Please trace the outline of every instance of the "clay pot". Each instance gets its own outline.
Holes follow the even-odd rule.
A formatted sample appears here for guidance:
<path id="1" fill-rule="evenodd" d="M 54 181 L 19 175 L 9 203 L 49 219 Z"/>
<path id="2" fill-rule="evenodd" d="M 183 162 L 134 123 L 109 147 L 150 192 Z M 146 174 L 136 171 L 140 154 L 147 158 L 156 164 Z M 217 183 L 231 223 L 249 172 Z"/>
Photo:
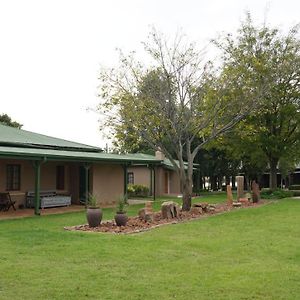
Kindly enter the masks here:
<path id="1" fill-rule="evenodd" d="M 128 220 L 128 217 L 125 212 L 117 212 L 115 216 L 115 221 L 117 226 L 125 226 Z"/>
<path id="2" fill-rule="evenodd" d="M 89 224 L 89 227 L 98 227 L 100 225 L 102 218 L 102 210 L 99 208 L 89 207 L 88 209 L 87 207 L 87 212 L 86 212 L 88 224 Z"/>

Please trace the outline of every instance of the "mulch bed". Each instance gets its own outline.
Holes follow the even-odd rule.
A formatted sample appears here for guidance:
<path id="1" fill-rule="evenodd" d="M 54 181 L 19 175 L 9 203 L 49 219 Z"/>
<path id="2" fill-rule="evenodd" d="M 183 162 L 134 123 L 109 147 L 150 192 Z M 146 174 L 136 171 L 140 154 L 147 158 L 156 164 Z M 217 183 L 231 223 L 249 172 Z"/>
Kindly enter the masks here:
<path id="1" fill-rule="evenodd" d="M 104 221 L 101 222 L 100 226 L 96 227 L 91 227 L 87 224 L 68 227 L 64 227 L 65 230 L 73 231 L 94 232 L 106 233 L 121 234 L 129 234 L 142 232 L 158 227 L 169 224 L 175 224 L 197 219 L 203 218 L 233 210 L 240 209 L 248 207 L 257 207 L 268 203 L 262 199 L 259 203 L 242 203 L 242 206 L 238 208 L 228 205 L 224 203 L 213 205 L 208 204 L 207 209 L 203 209 L 202 212 L 198 211 L 192 210 L 188 212 L 182 211 L 179 214 L 178 218 L 166 219 L 162 218 L 161 212 L 153 212 L 153 221 L 149 222 L 142 220 L 140 220 L 138 216 L 134 217 L 129 217 L 126 226 L 117 226 L 114 220 Z"/>

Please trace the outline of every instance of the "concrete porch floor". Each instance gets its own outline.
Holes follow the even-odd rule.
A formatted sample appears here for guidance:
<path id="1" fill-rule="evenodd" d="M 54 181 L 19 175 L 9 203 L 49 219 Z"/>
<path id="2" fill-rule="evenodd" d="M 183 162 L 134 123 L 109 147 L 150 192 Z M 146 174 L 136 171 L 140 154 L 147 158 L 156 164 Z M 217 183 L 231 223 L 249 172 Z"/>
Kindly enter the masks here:
<path id="1" fill-rule="evenodd" d="M 22 209 L 17 209 L 15 212 L 12 207 L 11 209 L 10 207 L 9 211 L 0 211 L 0 220 L 12 219 L 35 216 L 34 215 L 34 209 L 28 209 L 30 208 Z M 85 210 L 85 206 L 81 205 L 70 205 L 72 206 L 64 207 L 58 207 L 41 209 L 40 212 L 41 216 L 46 215 L 56 214 L 60 214 L 70 212 L 74 212 L 83 211 Z"/>
<path id="2" fill-rule="evenodd" d="M 32 208 L 18 209 L 17 208 L 15 212 L 12 207 L 7 211 L 0 211 L 0 220 L 24 218 L 25 217 L 30 217 L 34 216 L 34 209 Z M 60 214 L 71 212 L 85 211 L 85 209 L 86 209 L 84 205 L 80 205 L 72 204 L 71 206 L 63 207 L 54 207 L 50 208 L 40 209 L 40 214 L 41 216 L 45 215 Z M 129 205 L 144 204 L 148 201 L 152 201 L 148 199 L 128 199 L 128 201 Z M 102 205 L 99 207 L 104 208 L 115 208 L 117 204 L 111 204 L 107 205 Z"/>

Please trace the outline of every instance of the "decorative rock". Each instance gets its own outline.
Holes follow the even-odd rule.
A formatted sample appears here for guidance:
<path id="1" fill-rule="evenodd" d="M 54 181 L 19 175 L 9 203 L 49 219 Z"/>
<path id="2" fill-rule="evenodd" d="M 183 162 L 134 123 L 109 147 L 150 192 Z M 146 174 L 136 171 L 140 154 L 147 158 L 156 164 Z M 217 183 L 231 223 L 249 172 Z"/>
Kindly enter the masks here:
<path id="1" fill-rule="evenodd" d="M 206 210 L 208 211 L 206 212 L 214 212 L 215 211 L 215 207 L 211 206 L 208 206 Z"/>
<path id="2" fill-rule="evenodd" d="M 207 206 L 208 208 L 208 203 L 205 202 L 201 203 L 200 202 L 198 203 L 193 204 L 193 207 L 199 207 L 203 209 L 204 210 L 206 210 Z"/>
<path id="3" fill-rule="evenodd" d="M 201 204 L 203 205 L 202 206 L 201 205 L 202 209 L 206 209 L 208 205 L 209 204 L 205 202 Z"/>
<path id="4" fill-rule="evenodd" d="M 239 201 L 239 199 L 244 197 L 244 176 L 236 176 L 237 188 L 237 201 Z"/>
<path id="5" fill-rule="evenodd" d="M 242 203 L 240 202 L 233 202 L 233 207 L 241 207 Z"/>
<path id="6" fill-rule="evenodd" d="M 172 201 L 162 202 L 161 208 L 162 218 L 165 219 L 175 218 L 179 216 L 180 208 L 177 203 L 176 203 Z"/>
<path id="7" fill-rule="evenodd" d="M 246 193 L 245 196 L 245 198 L 249 199 L 247 200 L 250 201 L 251 199 L 251 194 L 250 193 Z"/>
<path id="8" fill-rule="evenodd" d="M 148 215 L 150 215 L 146 213 L 146 209 L 145 208 L 141 208 L 138 212 L 139 219 L 142 220 L 146 221 L 146 219 L 149 219 Z"/>
<path id="9" fill-rule="evenodd" d="M 139 219 L 144 219 L 145 215 L 145 208 L 141 208 L 138 212 Z"/>
<path id="10" fill-rule="evenodd" d="M 141 221 L 142 220 L 148 222 L 152 222 L 153 220 L 153 214 L 152 203 L 151 201 L 147 201 L 145 204 L 145 208 L 142 208 L 140 209 L 138 214 Z"/>
<path id="11" fill-rule="evenodd" d="M 202 208 L 200 207 L 192 207 L 190 212 L 192 213 L 190 214 L 202 214 L 203 212 Z"/>
<path id="12" fill-rule="evenodd" d="M 256 180 L 252 181 L 252 197 L 253 203 L 255 203 L 259 202 L 260 198 L 260 192 L 259 185 L 254 181 Z"/>
<path id="13" fill-rule="evenodd" d="M 227 185 L 227 205 L 232 206 L 233 200 L 232 189 L 230 185 Z"/>
<path id="14" fill-rule="evenodd" d="M 240 197 L 239 202 L 247 204 L 249 203 L 249 200 L 246 198 L 241 198 Z"/>
<path id="15" fill-rule="evenodd" d="M 140 220 L 143 220 L 147 222 L 152 222 L 153 220 L 153 214 L 152 203 L 151 201 L 147 201 L 145 205 L 145 208 L 140 209 L 138 213 Z"/>
<path id="16" fill-rule="evenodd" d="M 151 201 L 147 201 L 145 204 L 145 209 L 149 212 L 153 212 L 152 203 Z"/>

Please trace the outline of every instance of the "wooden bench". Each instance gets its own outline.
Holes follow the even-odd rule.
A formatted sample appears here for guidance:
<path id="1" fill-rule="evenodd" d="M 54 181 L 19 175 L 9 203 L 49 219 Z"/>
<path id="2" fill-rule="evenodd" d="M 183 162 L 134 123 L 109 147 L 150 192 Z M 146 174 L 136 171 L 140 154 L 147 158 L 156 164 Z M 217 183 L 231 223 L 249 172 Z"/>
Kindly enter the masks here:
<path id="1" fill-rule="evenodd" d="M 63 206 L 67 206 L 71 205 L 71 196 L 69 195 L 60 195 L 54 190 L 41 190 L 40 193 L 40 208 L 58 207 Z M 35 195 L 35 191 L 28 191 L 26 197 L 26 207 L 29 208 L 34 208 Z"/>

